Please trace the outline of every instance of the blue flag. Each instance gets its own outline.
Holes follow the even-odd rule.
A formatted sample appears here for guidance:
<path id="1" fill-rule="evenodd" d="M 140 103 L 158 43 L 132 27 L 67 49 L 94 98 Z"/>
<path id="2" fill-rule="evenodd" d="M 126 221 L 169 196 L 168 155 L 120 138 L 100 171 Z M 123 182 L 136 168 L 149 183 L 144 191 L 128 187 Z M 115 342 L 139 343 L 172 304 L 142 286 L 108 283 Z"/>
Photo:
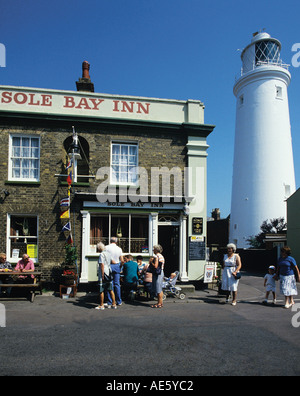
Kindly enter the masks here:
<path id="1" fill-rule="evenodd" d="M 63 227 L 61 231 L 63 232 L 66 231 L 71 231 L 71 223 L 69 222 L 67 223 L 63 226 Z"/>

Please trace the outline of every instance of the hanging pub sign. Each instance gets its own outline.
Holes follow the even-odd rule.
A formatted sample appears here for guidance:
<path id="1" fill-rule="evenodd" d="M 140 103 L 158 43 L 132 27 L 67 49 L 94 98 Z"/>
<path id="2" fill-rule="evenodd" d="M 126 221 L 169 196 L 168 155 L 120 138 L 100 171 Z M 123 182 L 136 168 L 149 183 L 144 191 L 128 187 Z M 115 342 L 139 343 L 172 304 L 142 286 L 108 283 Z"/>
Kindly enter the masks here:
<path id="1" fill-rule="evenodd" d="M 195 217 L 193 217 L 192 220 L 192 226 L 193 234 L 196 235 L 202 235 L 203 233 L 203 218 Z"/>

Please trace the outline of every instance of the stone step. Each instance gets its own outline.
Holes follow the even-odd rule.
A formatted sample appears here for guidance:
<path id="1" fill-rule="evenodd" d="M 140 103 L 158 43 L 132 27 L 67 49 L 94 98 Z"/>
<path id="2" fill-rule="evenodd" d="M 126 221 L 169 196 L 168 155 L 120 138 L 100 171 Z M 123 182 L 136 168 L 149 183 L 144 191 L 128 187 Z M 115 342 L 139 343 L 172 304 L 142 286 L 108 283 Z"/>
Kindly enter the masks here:
<path id="1" fill-rule="evenodd" d="M 183 293 L 194 293 L 195 291 L 195 286 L 191 284 L 185 283 L 176 283 L 176 287 L 177 286 L 181 288 Z"/>

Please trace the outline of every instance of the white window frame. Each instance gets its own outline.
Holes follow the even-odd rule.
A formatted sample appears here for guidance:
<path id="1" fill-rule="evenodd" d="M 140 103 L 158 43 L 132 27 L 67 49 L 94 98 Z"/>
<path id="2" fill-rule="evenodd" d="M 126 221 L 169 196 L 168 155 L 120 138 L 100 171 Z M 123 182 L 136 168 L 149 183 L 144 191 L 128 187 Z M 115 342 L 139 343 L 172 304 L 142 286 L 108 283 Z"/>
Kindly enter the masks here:
<path id="1" fill-rule="evenodd" d="M 120 147 L 120 154 L 121 152 L 121 147 L 123 146 L 132 147 L 136 147 L 137 152 L 136 153 L 136 164 L 131 168 L 135 168 L 138 167 L 139 161 L 139 146 L 137 142 L 116 141 L 112 141 L 111 143 L 110 158 L 110 183 L 111 185 L 122 186 L 137 186 L 138 184 L 138 177 L 137 177 L 135 182 L 132 182 L 128 181 L 128 177 L 127 176 L 127 181 L 123 182 L 114 180 L 113 177 L 113 145 L 119 145 Z"/>
<path id="2" fill-rule="evenodd" d="M 39 216 L 36 214 L 30 214 L 8 213 L 7 216 L 7 220 L 6 225 L 7 223 L 6 242 L 7 249 L 6 253 L 7 259 L 10 263 L 15 264 L 21 259 L 21 257 L 17 258 L 12 258 L 11 255 L 11 240 L 12 238 L 16 238 L 16 236 L 11 236 L 10 234 L 11 222 L 11 217 L 36 217 L 37 221 L 37 235 L 35 236 L 28 236 L 27 239 L 33 238 L 32 239 L 37 239 L 37 245 L 39 245 Z M 38 257 L 36 258 L 31 258 L 34 263 L 38 263 Z M 37 256 L 39 253 L 38 251 Z"/>
<path id="3" fill-rule="evenodd" d="M 21 134 L 13 133 L 9 135 L 9 151 L 8 156 L 9 154 L 8 163 L 8 180 L 11 181 L 32 182 L 39 182 L 40 180 L 40 136 L 36 135 L 24 134 Z M 21 138 L 28 138 L 32 139 L 33 138 L 38 139 L 38 174 L 37 178 L 26 178 L 19 176 L 21 177 L 13 177 L 12 166 L 12 149 L 13 147 L 12 142 L 14 137 Z"/>

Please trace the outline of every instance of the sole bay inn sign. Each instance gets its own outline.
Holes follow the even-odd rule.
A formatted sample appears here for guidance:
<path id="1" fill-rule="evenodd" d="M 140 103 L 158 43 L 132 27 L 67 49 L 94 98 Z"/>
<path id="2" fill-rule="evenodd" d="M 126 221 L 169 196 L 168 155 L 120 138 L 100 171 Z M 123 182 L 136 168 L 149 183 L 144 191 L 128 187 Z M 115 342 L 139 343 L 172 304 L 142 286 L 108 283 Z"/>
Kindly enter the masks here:
<path id="1" fill-rule="evenodd" d="M 80 92 L 49 90 L 33 88 L 26 88 L 7 86 L 2 86 L 0 89 L 0 106 L 2 111 L 45 113 L 56 115 L 60 115 L 90 117 L 102 117 L 121 118 L 139 120 L 170 122 L 203 122 L 203 104 L 199 101 L 192 100 L 186 101 L 163 99 L 158 100 L 149 98 L 125 96 Z"/>

